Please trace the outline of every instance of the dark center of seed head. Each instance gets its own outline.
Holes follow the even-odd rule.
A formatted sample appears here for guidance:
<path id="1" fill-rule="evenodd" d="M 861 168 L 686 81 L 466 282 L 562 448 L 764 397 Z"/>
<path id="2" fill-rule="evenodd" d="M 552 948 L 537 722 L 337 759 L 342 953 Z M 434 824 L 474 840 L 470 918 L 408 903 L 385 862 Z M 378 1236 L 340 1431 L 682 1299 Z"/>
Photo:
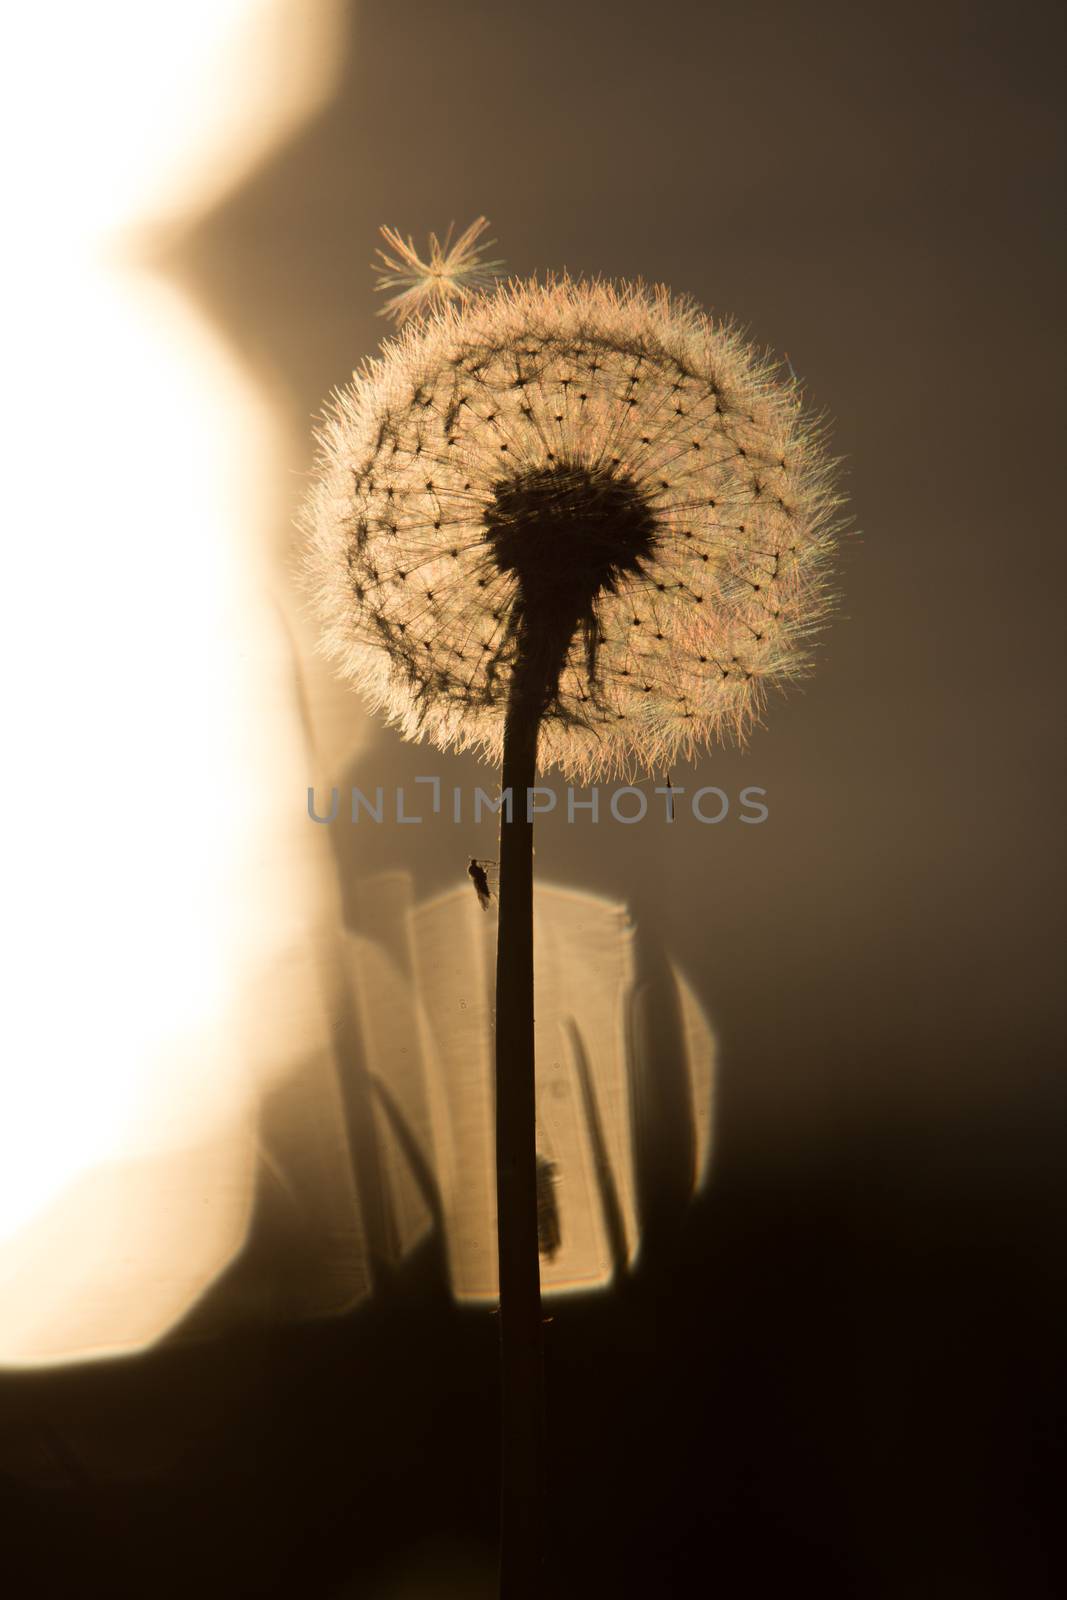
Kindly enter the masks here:
<path id="1" fill-rule="evenodd" d="M 590 678 L 596 675 L 596 601 L 601 594 L 615 592 L 623 579 L 639 572 L 655 546 L 656 524 L 652 510 L 633 481 L 617 471 L 558 463 L 501 479 L 495 487 L 486 522 L 493 558 L 499 571 L 515 579 L 516 590 L 510 628 L 549 698 L 555 697 L 557 679 L 572 640 L 580 630 L 586 639 Z"/>
<path id="2" fill-rule="evenodd" d="M 581 620 L 601 592 L 614 592 L 623 577 L 640 572 L 642 561 L 651 554 L 655 540 L 655 517 L 638 488 L 626 476 L 606 470 L 556 464 L 502 479 L 497 485 L 486 520 L 497 568 L 517 579 L 519 605 L 529 622 L 549 623 L 551 613 L 570 614 L 574 625 Z"/>

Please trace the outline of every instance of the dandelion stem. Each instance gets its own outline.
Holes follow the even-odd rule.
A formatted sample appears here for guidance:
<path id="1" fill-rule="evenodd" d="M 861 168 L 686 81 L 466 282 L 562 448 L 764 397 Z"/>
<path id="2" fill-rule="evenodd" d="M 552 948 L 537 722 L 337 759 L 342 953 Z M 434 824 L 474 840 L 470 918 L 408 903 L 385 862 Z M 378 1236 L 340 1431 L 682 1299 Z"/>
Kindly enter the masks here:
<path id="1" fill-rule="evenodd" d="M 496 1140 L 502 1396 L 502 1444 L 500 1600 L 533 1600 L 542 1593 L 542 1576 L 546 1438 L 537 1207 L 533 964 L 532 821 L 528 815 L 527 792 L 535 781 L 538 731 L 547 696 L 546 663 L 524 647 L 520 636 L 519 658 L 514 672 L 505 718 L 502 785 L 512 796 L 510 821 L 506 806 L 501 808 L 499 908 L 496 986 Z"/>

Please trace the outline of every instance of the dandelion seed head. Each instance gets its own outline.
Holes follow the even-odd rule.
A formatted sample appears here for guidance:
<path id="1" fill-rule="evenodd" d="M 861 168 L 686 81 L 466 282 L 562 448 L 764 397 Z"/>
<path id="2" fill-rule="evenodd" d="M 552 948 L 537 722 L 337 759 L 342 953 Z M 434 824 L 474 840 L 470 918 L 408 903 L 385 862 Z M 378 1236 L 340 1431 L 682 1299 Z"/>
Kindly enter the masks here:
<path id="1" fill-rule="evenodd" d="M 318 464 L 303 515 L 307 538 L 306 575 L 324 624 L 323 644 L 346 677 L 408 737 L 429 739 L 441 748 L 473 748 L 499 762 L 509 685 L 523 628 L 559 628 L 560 684 L 543 712 L 539 764 L 583 781 L 690 758 L 710 743 L 744 739 L 761 714 L 768 689 L 809 670 L 812 641 L 829 611 L 828 574 L 841 504 L 819 426 L 805 414 L 798 387 L 736 332 L 662 290 L 563 280 L 510 284 L 441 310 L 398 336 L 338 394 L 320 432 Z"/>

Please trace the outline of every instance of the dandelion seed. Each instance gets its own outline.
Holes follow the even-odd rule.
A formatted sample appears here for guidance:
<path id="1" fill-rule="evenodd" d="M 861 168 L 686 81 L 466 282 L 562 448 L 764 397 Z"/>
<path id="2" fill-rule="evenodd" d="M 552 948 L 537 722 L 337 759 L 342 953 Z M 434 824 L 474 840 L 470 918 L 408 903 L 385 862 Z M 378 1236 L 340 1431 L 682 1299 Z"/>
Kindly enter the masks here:
<path id="1" fill-rule="evenodd" d="M 504 263 L 500 260 L 484 260 L 484 253 L 495 241 L 477 242 L 489 225 L 486 218 L 480 216 L 452 243 L 452 224 L 442 243 L 433 232 L 429 238 L 429 261 L 421 259 L 410 236 L 405 240 L 394 228 L 383 226 L 380 232 L 394 254 L 377 249 L 378 261 L 371 265 L 381 273 L 375 286 L 380 291 L 399 289 L 385 304 L 379 314 L 390 316 L 400 325 L 412 318 L 424 316 L 453 300 L 466 303 L 473 293 L 491 285 Z"/>

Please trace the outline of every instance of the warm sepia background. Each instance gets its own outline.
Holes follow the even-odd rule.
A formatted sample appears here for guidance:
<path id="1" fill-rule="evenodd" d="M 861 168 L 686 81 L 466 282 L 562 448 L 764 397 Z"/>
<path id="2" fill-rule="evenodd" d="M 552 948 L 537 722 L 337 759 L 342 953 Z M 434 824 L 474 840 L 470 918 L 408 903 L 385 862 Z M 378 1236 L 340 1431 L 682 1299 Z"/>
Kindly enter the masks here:
<path id="1" fill-rule="evenodd" d="M 4 66 L 13 244 L 5 247 L 8 738 L 3 880 L 11 927 L 0 1056 L 0 1578 L 12 1595 L 472 1597 L 493 1593 L 496 1329 L 485 1275 L 487 1062 L 479 1052 L 486 930 L 463 875 L 468 855 L 493 855 L 492 826 L 311 825 L 306 786 L 491 782 L 477 762 L 404 745 L 329 681 L 291 588 L 292 519 L 310 465 L 313 416 L 384 334 L 368 266 L 383 221 L 420 237 L 486 213 L 509 268 L 664 280 L 784 354 L 832 420 L 858 531 L 841 556 L 842 603 L 814 679 L 772 708 L 747 751 L 712 753 L 674 783 L 768 790 L 766 826 L 642 823 L 539 827 L 550 1026 L 584 1032 L 551 1134 L 585 1200 L 560 1187 L 566 1246 L 547 1305 L 555 1594 L 765 1596 L 807 1586 L 830 1600 L 1036 1600 L 1052 1595 L 1062 1239 L 1061 779 L 1062 125 L 1055 101 L 1064 30 L 1052 5 L 638 4 L 231 0 L 155 8 L 111 0 L 15 21 Z M 453 982 L 474 999 L 451 1044 L 434 1022 Z M 604 1114 L 604 1160 L 588 1110 L 590 1080 Z"/>

